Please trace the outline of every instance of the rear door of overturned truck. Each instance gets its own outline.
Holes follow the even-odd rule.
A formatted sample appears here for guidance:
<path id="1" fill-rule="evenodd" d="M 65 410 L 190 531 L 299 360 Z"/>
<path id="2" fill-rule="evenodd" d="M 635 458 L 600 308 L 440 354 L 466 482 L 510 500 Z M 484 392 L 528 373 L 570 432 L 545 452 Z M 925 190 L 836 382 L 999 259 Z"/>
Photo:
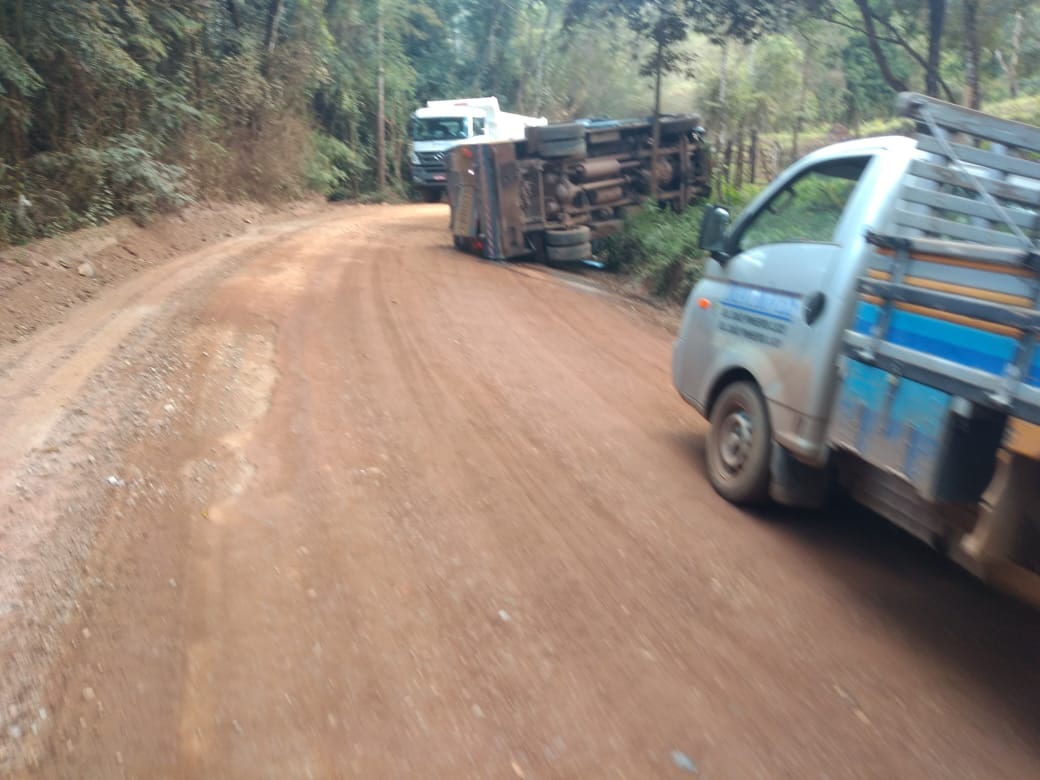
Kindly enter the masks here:
<path id="1" fill-rule="evenodd" d="M 653 174 L 652 122 L 607 120 L 576 122 L 529 128 L 524 142 L 476 142 L 455 147 L 450 156 L 448 192 L 451 205 L 451 227 L 455 246 L 497 261 L 531 255 L 537 259 L 558 262 L 580 261 L 592 257 L 592 242 L 619 230 L 628 211 L 646 201 L 656 188 L 657 201 L 678 211 L 707 196 L 710 190 L 711 162 L 700 121 L 692 115 L 662 119 L 661 142 Z"/>

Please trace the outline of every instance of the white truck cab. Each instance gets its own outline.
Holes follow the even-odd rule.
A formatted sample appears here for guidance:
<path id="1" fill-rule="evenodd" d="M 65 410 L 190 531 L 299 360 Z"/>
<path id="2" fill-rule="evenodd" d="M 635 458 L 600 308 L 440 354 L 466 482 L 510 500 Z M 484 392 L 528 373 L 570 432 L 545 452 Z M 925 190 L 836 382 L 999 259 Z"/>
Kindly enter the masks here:
<path id="1" fill-rule="evenodd" d="M 432 100 L 412 114 L 410 125 L 412 179 L 414 184 L 428 202 L 438 202 L 447 186 L 447 152 L 457 145 L 477 139 L 518 141 L 524 139 L 526 127 L 547 125 L 545 117 L 530 117 L 501 111 L 497 97 L 482 97 L 451 100 Z"/>

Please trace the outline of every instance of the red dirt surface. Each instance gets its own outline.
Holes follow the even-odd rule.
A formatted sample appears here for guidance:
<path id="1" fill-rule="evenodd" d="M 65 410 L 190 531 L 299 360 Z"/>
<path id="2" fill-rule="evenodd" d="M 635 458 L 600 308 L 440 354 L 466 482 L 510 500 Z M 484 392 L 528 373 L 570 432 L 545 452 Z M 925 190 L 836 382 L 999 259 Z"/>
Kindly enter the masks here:
<path id="1" fill-rule="evenodd" d="M 129 275 L 0 353 L 0 774 L 31 777 L 429 777 L 1020 778 L 1040 776 L 1040 622 L 1036 614 L 986 590 L 898 531 L 855 509 L 812 517 L 746 514 L 716 497 L 703 477 L 702 424 L 670 387 L 671 320 L 606 292 L 591 278 L 481 261 L 452 251 L 443 205 L 336 208 L 249 225 L 248 231 Z"/>

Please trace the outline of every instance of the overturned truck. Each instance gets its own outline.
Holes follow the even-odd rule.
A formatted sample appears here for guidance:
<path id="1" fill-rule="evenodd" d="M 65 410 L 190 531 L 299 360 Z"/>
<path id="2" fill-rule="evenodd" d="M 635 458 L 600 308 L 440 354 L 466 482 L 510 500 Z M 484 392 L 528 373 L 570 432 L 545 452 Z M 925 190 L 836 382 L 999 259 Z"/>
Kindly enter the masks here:
<path id="1" fill-rule="evenodd" d="M 651 198 L 678 211 L 708 196 L 710 188 L 711 162 L 700 121 L 696 116 L 669 116 L 661 119 L 656 155 L 654 151 L 655 123 L 651 120 L 587 120 L 528 128 L 525 140 L 504 142 L 476 141 L 455 147 L 450 153 L 448 187 L 455 248 L 498 260 L 530 256 L 539 261 L 570 262 L 591 258 L 594 241 L 620 229 L 626 212 Z"/>

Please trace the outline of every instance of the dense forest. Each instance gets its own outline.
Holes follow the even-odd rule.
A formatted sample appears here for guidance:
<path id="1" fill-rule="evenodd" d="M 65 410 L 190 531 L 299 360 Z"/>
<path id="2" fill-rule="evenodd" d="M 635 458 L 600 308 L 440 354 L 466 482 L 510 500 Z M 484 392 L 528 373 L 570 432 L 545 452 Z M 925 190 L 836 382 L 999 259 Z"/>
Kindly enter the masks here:
<path id="1" fill-rule="evenodd" d="M 313 190 L 335 198 L 363 197 L 380 189 L 377 140 L 384 137 L 385 188 L 406 195 L 408 115 L 426 98 L 495 94 L 507 109 L 559 119 L 595 115 L 648 115 L 654 109 L 655 79 L 660 74 L 661 111 L 700 112 L 717 147 L 745 133 L 782 134 L 793 139 L 820 128 L 853 134 L 888 114 L 895 92 L 911 88 L 980 107 L 1018 98 L 1026 119 L 1040 114 L 1030 97 L 1040 92 L 1040 4 L 1028 0 L 569 0 L 0 0 L 0 245 L 131 215 L 141 219 L 199 198 L 291 199 Z"/>

